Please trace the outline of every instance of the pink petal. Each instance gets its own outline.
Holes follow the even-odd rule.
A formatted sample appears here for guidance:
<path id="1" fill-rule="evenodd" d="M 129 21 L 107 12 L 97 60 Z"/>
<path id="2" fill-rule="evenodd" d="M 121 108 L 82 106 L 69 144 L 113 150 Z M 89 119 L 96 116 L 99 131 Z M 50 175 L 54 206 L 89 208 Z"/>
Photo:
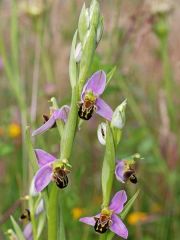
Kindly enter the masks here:
<path id="1" fill-rule="evenodd" d="M 39 149 L 35 149 L 35 152 L 37 159 L 39 167 L 41 167 L 47 164 L 48 163 L 55 161 L 56 159 L 54 156 L 48 153 L 43 150 Z"/>
<path id="2" fill-rule="evenodd" d="M 125 239 L 127 239 L 128 235 L 128 231 L 126 227 L 120 218 L 114 214 L 113 214 L 111 218 L 112 222 L 113 222 L 111 226 L 110 225 L 110 230 L 119 236 Z"/>
<path id="3" fill-rule="evenodd" d="M 94 226 L 95 225 L 95 221 L 94 217 L 83 217 L 85 218 L 80 218 L 79 221 L 89 225 Z"/>
<path id="4" fill-rule="evenodd" d="M 53 170 L 51 164 L 47 164 L 45 165 L 39 169 L 34 177 L 34 182 L 35 190 L 38 192 L 42 191 L 50 182 L 52 179 L 52 172 Z"/>
<path id="5" fill-rule="evenodd" d="M 117 164 L 115 169 L 115 173 L 117 180 L 122 181 L 120 182 L 124 183 L 124 161 L 117 161 Z"/>
<path id="6" fill-rule="evenodd" d="M 55 110 L 47 122 L 46 122 L 40 127 L 34 131 L 32 132 L 32 136 L 36 136 L 36 135 L 44 133 L 46 131 L 52 127 L 58 119 L 63 121 L 66 122 L 68 117 L 68 114 L 70 110 L 70 107 L 66 105 L 63 106 L 59 109 Z"/>
<path id="7" fill-rule="evenodd" d="M 109 208 L 111 210 L 115 213 L 119 214 L 123 209 L 124 205 L 124 204 L 127 200 L 127 196 L 125 191 L 123 190 L 121 191 L 120 191 L 116 193 L 111 201 Z"/>
<path id="8" fill-rule="evenodd" d="M 47 122 L 46 122 L 40 127 L 32 132 L 32 136 L 37 136 L 35 135 L 41 134 L 45 132 L 49 129 L 54 125 L 56 120 L 55 119 L 53 115 L 52 115 Z"/>
<path id="9" fill-rule="evenodd" d="M 101 95 L 104 91 L 106 84 L 106 75 L 104 71 L 100 70 L 100 71 L 95 72 L 87 82 L 84 87 L 82 93 L 81 97 L 83 101 L 84 94 L 85 92 L 92 91 L 95 96 L 97 96 Z"/>
<path id="10" fill-rule="evenodd" d="M 26 240 L 33 240 L 32 225 L 33 224 L 29 223 L 25 226 L 23 233 Z"/>
<path id="11" fill-rule="evenodd" d="M 96 113 L 103 117 L 104 118 L 110 121 L 112 120 L 113 111 L 112 110 L 109 105 L 106 104 L 105 101 L 100 98 L 98 98 L 96 102 L 97 109 Z"/>
<path id="12" fill-rule="evenodd" d="M 54 111 L 53 115 L 56 121 L 57 120 L 59 119 L 64 121 L 64 124 L 67 120 L 70 109 L 71 108 L 67 105 L 62 106 L 61 108 Z"/>

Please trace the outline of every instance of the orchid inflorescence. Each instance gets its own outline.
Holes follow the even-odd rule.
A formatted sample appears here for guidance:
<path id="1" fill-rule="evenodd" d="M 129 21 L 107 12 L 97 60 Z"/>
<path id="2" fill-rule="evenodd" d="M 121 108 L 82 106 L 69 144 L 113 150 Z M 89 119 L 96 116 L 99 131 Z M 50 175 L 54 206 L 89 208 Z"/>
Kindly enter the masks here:
<path id="1" fill-rule="evenodd" d="M 106 75 L 104 71 L 100 70 L 93 74 L 84 86 L 81 95 L 81 101 L 77 103 L 78 105 L 78 111 L 77 113 L 79 117 L 85 120 L 89 120 L 95 112 L 105 118 L 106 120 L 111 121 L 111 129 L 117 132 L 121 130 L 124 126 L 126 101 L 121 104 L 113 113 L 112 109 L 99 97 L 103 92 L 106 86 Z M 71 165 L 69 164 L 67 159 L 59 160 L 52 155 L 40 149 L 35 149 L 35 153 L 38 161 L 39 169 L 34 178 L 34 186 L 36 191 L 39 192 L 43 190 L 51 181 L 56 183 L 59 188 L 65 188 L 68 184 L 67 174 L 71 172 Z M 94 226 L 95 231 L 99 233 L 104 233 L 109 229 L 117 235 L 126 239 L 128 235 L 128 231 L 121 219 L 116 215 L 123 211 L 124 204 L 127 200 L 126 192 L 124 190 L 116 193 L 108 207 L 103 207 L 100 213 L 92 217 L 85 217 L 80 219 L 81 222 Z M 135 159 L 139 158 L 138 153 L 126 159 L 117 160 L 115 170 L 114 172 L 116 177 L 120 182 L 125 183 L 128 179 L 133 183 L 137 183 L 137 179 L 135 173 Z M 32 133 L 33 136 L 41 133 L 51 128 L 55 125 L 57 119 L 66 123 L 70 109 L 67 105 L 58 110 L 55 110 L 47 121 L 39 128 Z M 101 144 L 106 145 L 106 126 L 110 123 L 101 123 L 98 129 L 98 138 Z"/>
<path id="2" fill-rule="evenodd" d="M 68 186 L 68 176 L 73 168 L 69 162 L 76 132 L 78 128 L 78 124 L 83 121 L 91 121 L 94 117 L 95 113 L 102 117 L 107 121 L 102 123 L 98 126 L 97 135 L 100 143 L 105 146 L 105 151 L 102 169 L 102 189 L 103 201 L 100 213 L 92 217 L 83 217 L 79 221 L 93 226 L 95 231 L 102 234 L 111 231 L 121 237 L 126 239 L 128 236 L 128 231 L 118 214 L 123 213 L 124 205 L 127 200 L 127 195 L 124 190 L 118 191 L 110 202 L 114 176 L 123 184 L 129 180 L 133 183 L 137 182 L 135 170 L 135 162 L 139 157 L 139 155 L 134 155 L 128 158 L 116 161 L 116 151 L 121 138 L 123 128 L 125 124 L 125 113 L 127 102 L 125 99 L 114 111 L 101 97 L 113 75 L 114 70 L 110 71 L 106 76 L 105 70 L 98 70 L 89 78 L 89 70 L 95 50 L 101 38 L 103 26 L 102 16 L 100 14 L 98 1 L 93 0 L 89 9 L 83 6 L 79 21 L 78 29 L 75 33 L 72 44 L 69 67 L 70 79 L 72 90 L 71 106 L 65 105 L 58 108 L 55 98 L 51 99 L 52 104 L 50 116 L 43 115 L 45 121 L 40 127 L 32 132 L 32 136 L 36 136 L 40 134 L 44 133 L 50 129 L 58 128 L 60 136 L 60 156 L 56 157 L 41 149 L 35 149 L 33 153 L 36 156 L 38 168 L 33 179 L 30 194 L 36 196 L 42 192 L 48 185 L 48 191 L 53 189 L 49 195 L 48 208 L 48 226 L 50 226 L 52 221 L 57 221 L 58 218 L 52 220 L 52 217 L 57 216 L 56 205 L 58 201 L 58 188 L 62 189 Z M 48 232 L 48 236 L 54 236 L 50 239 L 55 239 L 57 235 L 56 227 L 49 227 Z M 56 184 L 53 185 L 49 184 L 52 182 Z"/>

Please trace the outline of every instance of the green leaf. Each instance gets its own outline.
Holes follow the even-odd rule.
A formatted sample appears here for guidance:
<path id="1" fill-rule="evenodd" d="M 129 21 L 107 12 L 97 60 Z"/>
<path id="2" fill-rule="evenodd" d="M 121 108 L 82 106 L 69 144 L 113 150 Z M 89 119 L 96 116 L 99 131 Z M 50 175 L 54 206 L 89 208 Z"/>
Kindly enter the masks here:
<path id="1" fill-rule="evenodd" d="M 18 238 L 18 240 L 25 240 L 25 238 L 22 231 L 20 227 L 12 216 L 10 217 L 11 219 L 11 221 L 13 225 L 15 231 Z"/>
<path id="2" fill-rule="evenodd" d="M 77 42 L 77 29 L 74 35 L 71 47 L 71 50 L 69 64 L 69 73 L 71 86 L 72 88 L 76 85 L 77 81 L 77 66 L 76 61 L 74 55 L 75 57 L 75 50 Z"/>
<path id="3" fill-rule="evenodd" d="M 130 210 L 132 206 L 139 194 L 140 190 L 137 190 L 135 194 L 133 196 L 127 203 L 125 206 L 123 211 L 120 215 L 121 219 L 124 219 L 126 217 Z"/>
<path id="4" fill-rule="evenodd" d="M 116 71 L 117 67 L 115 66 L 114 66 L 111 71 L 107 73 L 107 79 L 106 88 L 108 86 L 113 76 Z"/>

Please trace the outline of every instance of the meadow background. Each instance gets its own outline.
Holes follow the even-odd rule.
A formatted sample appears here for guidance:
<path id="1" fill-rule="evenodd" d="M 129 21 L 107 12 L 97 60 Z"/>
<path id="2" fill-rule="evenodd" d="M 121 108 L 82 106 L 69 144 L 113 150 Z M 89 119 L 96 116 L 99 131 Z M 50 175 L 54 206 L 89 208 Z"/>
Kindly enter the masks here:
<path id="1" fill-rule="evenodd" d="M 138 185 L 131 184 L 123 185 L 115 180 L 113 192 L 125 188 L 131 197 L 136 189 L 140 188 L 141 192 L 132 209 L 125 221 L 129 231 L 129 239 L 148 240 L 176 240 L 179 236 L 180 212 L 180 180 L 179 176 L 180 166 L 179 156 L 180 142 L 180 100 L 179 96 L 180 90 L 180 33 L 179 29 L 180 15 L 180 0 L 171 1 L 173 8 L 164 15 L 161 35 L 157 34 L 156 24 L 159 20 L 153 15 L 152 4 L 158 1 L 128 0 L 100 0 L 101 12 L 104 17 L 104 33 L 93 61 L 92 67 L 89 71 L 89 75 L 99 69 L 103 69 L 107 72 L 115 65 L 117 69 L 113 79 L 102 97 L 114 108 L 127 97 L 128 103 L 126 114 L 126 121 L 121 142 L 119 146 L 117 158 L 121 159 L 137 152 L 143 157 L 137 164 Z M 27 125 L 34 129 L 42 124 L 42 115 L 50 113 L 48 100 L 54 95 L 58 101 L 62 105 L 70 102 L 70 86 L 68 74 L 68 63 L 72 38 L 77 25 L 79 14 L 84 1 L 78 0 L 24 1 L 0 0 L 0 7 L 0 230 L 0 239 L 7 239 L 6 231 L 12 227 L 9 217 L 11 213 L 17 221 L 27 202 L 20 199 L 28 193 L 32 173 L 26 148 L 25 129 Z M 102 119 L 97 116 L 85 124 L 77 134 L 71 161 L 73 167 L 68 188 L 64 190 L 63 212 L 67 239 L 82 240 L 99 238 L 93 229 L 79 222 L 79 217 L 92 215 L 99 211 L 101 200 L 101 170 L 104 148 L 98 143 L 96 129 Z M 33 139 L 35 148 L 42 148 L 55 155 L 59 148 L 57 129 L 53 129 Z M 46 229 L 44 229 L 44 238 L 46 235 Z"/>

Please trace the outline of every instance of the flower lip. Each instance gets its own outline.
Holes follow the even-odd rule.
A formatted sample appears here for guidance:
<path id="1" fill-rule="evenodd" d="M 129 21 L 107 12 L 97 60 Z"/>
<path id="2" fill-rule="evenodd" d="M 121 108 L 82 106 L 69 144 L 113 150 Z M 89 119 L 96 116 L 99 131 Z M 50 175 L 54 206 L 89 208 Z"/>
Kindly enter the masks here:
<path id="1" fill-rule="evenodd" d="M 96 232 L 100 233 L 104 233 L 109 229 L 112 224 L 111 215 L 107 214 L 105 214 L 101 213 L 99 217 L 94 217 L 95 221 L 95 223 L 94 228 Z"/>
<path id="2" fill-rule="evenodd" d="M 77 105 L 79 106 L 78 113 L 79 117 L 84 120 L 89 120 L 91 118 L 93 114 L 96 110 L 97 109 L 95 105 L 95 101 L 93 101 L 87 98 L 83 101 L 85 102 L 81 102 Z"/>
<path id="3" fill-rule="evenodd" d="M 26 220 L 30 221 L 31 220 L 30 213 L 29 209 L 25 209 L 23 213 L 21 214 L 20 219 L 22 221 Z"/>
<path id="4" fill-rule="evenodd" d="M 136 175 L 135 174 L 131 174 L 130 178 L 129 179 L 132 183 L 136 184 L 138 180 L 137 179 Z"/>
<path id="5" fill-rule="evenodd" d="M 67 173 L 69 173 L 69 170 L 65 169 L 63 168 L 65 167 L 56 167 L 53 172 L 53 181 L 56 183 L 57 187 L 61 188 L 65 188 L 68 184 L 68 180 Z"/>

